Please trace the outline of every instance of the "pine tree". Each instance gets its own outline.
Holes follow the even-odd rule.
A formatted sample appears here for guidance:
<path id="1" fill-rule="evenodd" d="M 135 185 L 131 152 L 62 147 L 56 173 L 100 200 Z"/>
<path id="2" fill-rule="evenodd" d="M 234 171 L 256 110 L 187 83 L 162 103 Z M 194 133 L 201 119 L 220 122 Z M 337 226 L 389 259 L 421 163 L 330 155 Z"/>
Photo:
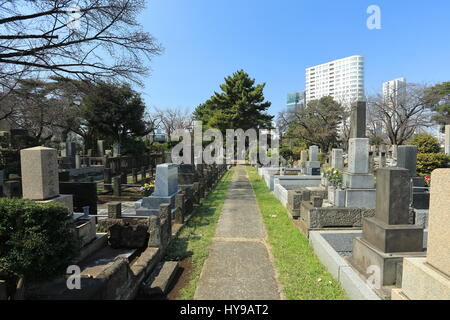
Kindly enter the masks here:
<path id="1" fill-rule="evenodd" d="M 225 132 L 226 129 L 236 129 L 240 128 L 244 130 L 252 128 L 257 129 L 270 128 L 273 117 L 265 112 L 271 105 L 270 101 L 265 101 L 263 91 L 266 84 L 259 84 L 255 85 L 255 79 L 251 79 L 244 70 L 240 70 L 225 78 L 225 82 L 220 86 L 221 92 L 215 92 L 211 98 L 197 107 L 194 113 L 194 118 L 203 122 L 204 128 L 215 128 Z"/>

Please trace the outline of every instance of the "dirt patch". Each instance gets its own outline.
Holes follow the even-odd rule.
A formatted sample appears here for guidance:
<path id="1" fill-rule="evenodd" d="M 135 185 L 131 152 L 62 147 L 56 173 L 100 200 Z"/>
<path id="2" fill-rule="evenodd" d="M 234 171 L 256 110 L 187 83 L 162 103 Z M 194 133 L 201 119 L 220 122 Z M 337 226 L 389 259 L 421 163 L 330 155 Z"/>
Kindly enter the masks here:
<path id="1" fill-rule="evenodd" d="M 192 261 L 191 257 L 188 257 L 179 262 L 179 267 L 180 265 L 178 279 L 176 283 L 171 290 L 167 295 L 167 300 L 176 300 L 180 299 L 181 294 L 180 293 L 181 290 L 189 284 L 191 276 L 192 270 Z"/>

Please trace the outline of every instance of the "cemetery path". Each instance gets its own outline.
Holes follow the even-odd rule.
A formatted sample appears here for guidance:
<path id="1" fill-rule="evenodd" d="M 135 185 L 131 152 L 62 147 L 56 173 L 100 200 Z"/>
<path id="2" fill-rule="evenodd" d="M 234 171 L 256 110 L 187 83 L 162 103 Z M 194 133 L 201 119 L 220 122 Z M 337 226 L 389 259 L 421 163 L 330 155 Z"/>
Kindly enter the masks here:
<path id="1" fill-rule="evenodd" d="M 275 273 L 270 257 L 270 252 L 265 241 L 266 235 L 262 218 L 245 167 L 238 166 L 234 168 L 234 176 L 218 222 L 213 242 L 209 248 L 209 255 L 204 265 L 194 298 L 200 300 L 277 300 L 281 298 L 278 284 L 276 280 Z"/>

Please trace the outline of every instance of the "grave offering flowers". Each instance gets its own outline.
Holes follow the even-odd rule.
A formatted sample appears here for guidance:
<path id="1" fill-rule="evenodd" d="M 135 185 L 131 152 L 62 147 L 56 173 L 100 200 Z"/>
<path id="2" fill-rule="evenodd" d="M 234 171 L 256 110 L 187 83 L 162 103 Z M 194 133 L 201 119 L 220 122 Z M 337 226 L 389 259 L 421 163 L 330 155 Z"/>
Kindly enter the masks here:
<path id="1" fill-rule="evenodd" d="M 325 171 L 324 175 L 327 180 L 335 187 L 337 188 L 341 188 L 342 186 L 342 171 L 339 170 L 335 168 L 327 168 Z"/>
<path id="2" fill-rule="evenodd" d="M 429 176 L 425 176 L 424 181 L 425 179 L 425 182 L 429 188 L 431 184 L 431 176 L 427 175 Z"/>
<path id="3" fill-rule="evenodd" d="M 151 196 L 149 195 L 153 192 L 155 185 L 153 183 L 146 183 L 141 187 L 141 191 L 144 196 Z"/>

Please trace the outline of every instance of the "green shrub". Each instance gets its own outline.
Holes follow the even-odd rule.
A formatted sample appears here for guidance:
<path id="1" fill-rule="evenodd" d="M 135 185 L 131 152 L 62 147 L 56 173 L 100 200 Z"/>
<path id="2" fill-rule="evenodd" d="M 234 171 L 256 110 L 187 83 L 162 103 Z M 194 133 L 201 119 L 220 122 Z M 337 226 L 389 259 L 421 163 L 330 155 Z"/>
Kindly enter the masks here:
<path id="1" fill-rule="evenodd" d="M 440 144 L 437 138 L 432 135 L 428 133 L 420 133 L 418 134 L 417 134 L 412 137 L 411 144 L 417 146 L 418 152 L 419 153 L 439 153 L 440 151 Z"/>
<path id="2" fill-rule="evenodd" d="M 447 168 L 450 160 L 450 157 L 443 153 L 417 153 L 417 171 L 419 175 L 424 176 L 430 175 L 432 171 L 438 168 Z"/>
<path id="3" fill-rule="evenodd" d="M 48 204 L 41 204 L 26 200 L 1 198 L 0 203 L 0 279 L 15 281 L 23 275 L 27 280 L 45 280 L 64 273 L 67 267 L 80 252 L 80 242 L 76 235 L 72 217 L 68 216 L 68 209 L 61 204 L 52 203 Z"/>
<path id="4" fill-rule="evenodd" d="M 342 171 L 338 170 L 339 169 L 329 167 L 327 166 L 324 170 L 324 176 L 333 186 L 337 188 L 341 188 L 342 187 L 343 179 L 343 175 Z"/>

